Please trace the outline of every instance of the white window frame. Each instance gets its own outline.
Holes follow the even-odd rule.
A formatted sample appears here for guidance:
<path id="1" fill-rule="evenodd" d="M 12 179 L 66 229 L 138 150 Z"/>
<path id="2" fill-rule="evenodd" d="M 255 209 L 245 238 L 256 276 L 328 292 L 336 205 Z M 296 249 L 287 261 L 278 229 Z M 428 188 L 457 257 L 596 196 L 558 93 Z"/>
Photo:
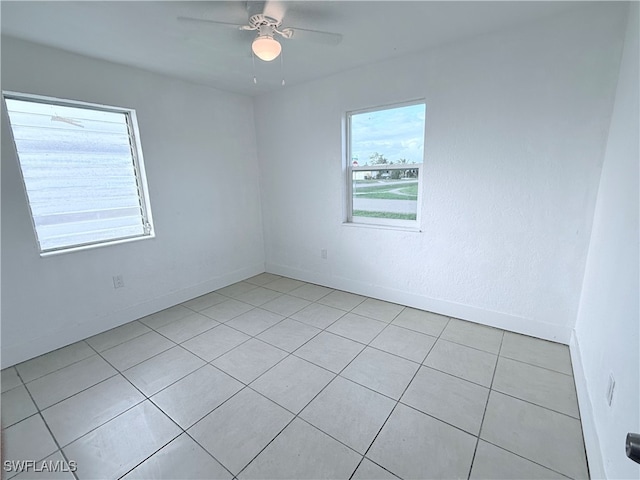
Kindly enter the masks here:
<path id="1" fill-rule="evenodd" d="M 29 210 L 35 238 L 41 257 L 125 243 L 135 241 L 155 238 L 155 232 L 149 197 L 149 193 L 136 113 L 134 109 L 45 96 L 2 90 L 2 96 L 6 115 L 5 120 L 11 125 L 5 99 L 13 99 L 23 101 L 29 101 L 42 104 L 65 106 L 83 109 L 119 113 L 124 114 L 127 124 L 130 142 L 130 149 L 140 205 L 143 233 L 139 235 L 120 237 L 114 237 L 109 239 L 45 249 L 41 247 L 30 202 L 19 156 L 13 135 L 13 130 L 10 125 L 11 137 L 14 143 L 14 149 Z"/>
<path id="2" fill-rule="evenodd" d="M 374 112 L 399 108 L 416 105 L 424 105 L 426 110 L 426 99 L 415 100 L 350 111 L 346 113 L 345 130 L 346 128 L 345 138 L 346 142 L 344 170 L 346 172 L 345 179 L 345 212 L 343 225 L 378 227 L 416 231 L 420 231 L 422 195 L 423 190 L 422 171 L 424 167 L 425 155 L 424 150 L 422 163 L 416 164 L 361 165 L 353 166 L 352 162 L 351 139 L 351 122 L 352 116 L 370 112 Z M 397 170 L 417 170 L 418 190 L 416 216 L 416 220 L 393 219 L 353 216 L 353 172 L 362 171 L 381 171 Z M 423 138 L 426 138 L 426 119 L 423 134 Z"/>

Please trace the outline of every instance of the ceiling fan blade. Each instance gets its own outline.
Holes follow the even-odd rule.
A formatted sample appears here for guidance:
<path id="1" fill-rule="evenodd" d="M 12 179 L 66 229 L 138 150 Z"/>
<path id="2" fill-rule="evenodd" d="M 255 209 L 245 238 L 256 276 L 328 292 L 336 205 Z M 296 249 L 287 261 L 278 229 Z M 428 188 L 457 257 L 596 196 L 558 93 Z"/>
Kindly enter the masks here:
<path id="1" fill-rule="evenodd" d="M 297 40 L 305 41 L 330 45 L 338 45 L 342 40 L 342 35 L 335 33 L 292 27 L 288 28 L 282 29 L 285 38 L 290 38 Z M 289 33 L 290 30 L 293 33 Z"/>
<path id="2" fill-rule="evenodd" d="M 264 5 L 263 14 L 268 17 L 272 18 L 280 22 L 284 20 L 286 13 L 287 7 L 285 1 L 275 0 L 267 0 Z"/>
<path id="3" fill-rule="evenodd" d="M 242 30 L 251 29 L 248 25 L 237 24 L 235 23 L 223 22 L 205 19 L 189 17 L 180 16 L 176 18 L 181 21 L 209 24 L 212 25 L 219 25 L 224 26 L 231 27 Z M 250 28 L 244 28 L 248 26 Z"/>

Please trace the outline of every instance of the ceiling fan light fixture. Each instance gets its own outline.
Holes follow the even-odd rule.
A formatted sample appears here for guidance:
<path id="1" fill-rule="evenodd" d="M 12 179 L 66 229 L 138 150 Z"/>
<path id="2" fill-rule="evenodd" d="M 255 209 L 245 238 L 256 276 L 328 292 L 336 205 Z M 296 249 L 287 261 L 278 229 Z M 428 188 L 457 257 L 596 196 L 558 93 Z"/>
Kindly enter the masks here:
<path id="1" fill-rule="evenodd" d="M 280 55 L 282 48 L 281 44 L 271 36 L 267 35 L 260 35 L 252 42 L 252 51 L 257 57 L 264 61 L 272 61 Z"/>

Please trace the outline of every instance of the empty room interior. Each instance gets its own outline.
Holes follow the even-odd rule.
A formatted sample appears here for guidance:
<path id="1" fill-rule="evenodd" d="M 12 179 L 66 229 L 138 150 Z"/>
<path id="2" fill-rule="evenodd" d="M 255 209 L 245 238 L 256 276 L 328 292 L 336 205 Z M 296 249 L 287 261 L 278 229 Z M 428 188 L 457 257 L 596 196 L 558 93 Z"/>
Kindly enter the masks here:
<path id="1" fill-rule="evenodd" d="M 51 478 L 78 479 L 427 479 L 640 478 L 639 2 L 278 1 L 256 2 L 37 2 L 1 1 L 1 255 L 2 479 Z"/>

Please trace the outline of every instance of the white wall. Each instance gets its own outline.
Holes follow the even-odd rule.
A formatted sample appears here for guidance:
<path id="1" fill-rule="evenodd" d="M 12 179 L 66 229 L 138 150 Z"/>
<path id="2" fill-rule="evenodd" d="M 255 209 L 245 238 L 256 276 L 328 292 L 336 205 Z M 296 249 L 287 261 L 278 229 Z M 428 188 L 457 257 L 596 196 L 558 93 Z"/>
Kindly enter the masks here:
<path id="1" fill-rule="evenodd" d="M 640 478 L 640 466 L 626 458 L 624 450 L 625 435 L 629 432 L 640 432 L 640 356 L 639 265 L 640 261 L 639 192 L 640 132 L 639 85 L 639 5 L 635 2 L 631 7 L 613 114 L 599 188 L 575 336 L 572 346 L 578 388 L 586 442 L 593 478 L 630 479 Z M 616 381 L 613 401 L 610 408 L 605 400 L 609 376 L 612 372 Z"/>
<path id="2" fill-rule="evenodd" d="M 259 193 L 259 182 L 252 100 L 248 97 L 227 93 L 129 68 L 3 37 L 2 42 L 2 89 L 135 108 L 137 112 L 156 232 L 155 239 L 42 258 L 38 254 L 25 197 L 4 110 L 2 116 L 2 363 L 4 367 L 54 349 L 265 270 Z M 114 291 L 112 275 L 123 274 L 125 287 Z"/>
<path id="3" fill-rule="evenodd" d="M 553 340 L 568 343 L 577 312 L 602 159 L 610 119 L 622 45 L 626 4 L 599 4 L 568 14 L 343 73 L 260 97 L 255 100 L 266 251 L 267 271 L 286 275 Z M 427 99 L 425 176 L 421 233 L 343 226 L 343 120 L 347 111 L 419 98 Z M 320 249 L 328 249 L 328 260 L 320 260 Z"/>

